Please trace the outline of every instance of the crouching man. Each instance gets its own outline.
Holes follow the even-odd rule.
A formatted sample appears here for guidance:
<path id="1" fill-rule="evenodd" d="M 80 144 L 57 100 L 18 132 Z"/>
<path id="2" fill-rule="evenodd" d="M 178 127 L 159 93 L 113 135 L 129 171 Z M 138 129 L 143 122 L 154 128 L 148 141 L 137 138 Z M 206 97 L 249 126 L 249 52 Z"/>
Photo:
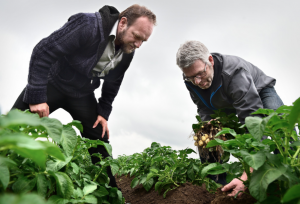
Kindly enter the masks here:
<path id="1" fill-rule="evenodd" d="M 198 113 L 203 121 L 211 120 L 210 116 L 214 110 L 223 109 L 229 114 L 233 113 L 237 114 L 240 122 L 244 123 L 246 117 L 260 108 L 274 109 L 275 110 L 284 104 L 275 91 L 274 87 L 276 80 L 268 76 L 260 69 L 254 65 L 239 57 L 217 53 L 210 53 L 206 46 L 200 42 L 196 41 L 188 41 L 179 47 L 176 57 L 177 64 L 183 72 L 184 82 L 194 103 L 197 105 Z M 234 179 L 228 185 L 224 186 L 223 191 L 233 190 L 229 196 L 234 196 L 237 192 L 245 190 L 243 183 L 239 179 Z M 221 175 L 218 182 L 222 184 L 226 184 L 226 176 Z M 243 180 L 248 180 L 245 171 L 241 178 Z M 215 162 L 213 158 L 208 162 Z M 200 157 L 203 163 L 205 159 Z"/>

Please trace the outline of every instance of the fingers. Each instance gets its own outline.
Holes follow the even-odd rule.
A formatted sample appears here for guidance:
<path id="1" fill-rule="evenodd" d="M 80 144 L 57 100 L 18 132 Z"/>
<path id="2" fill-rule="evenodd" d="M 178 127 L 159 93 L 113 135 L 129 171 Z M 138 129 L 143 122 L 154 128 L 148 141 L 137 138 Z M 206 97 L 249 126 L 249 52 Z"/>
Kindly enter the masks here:
<path id="1" fill-rule="evenodd" d="M 48 117 L 49 115 L 49 107 L 47 103 L 42 103 L 40 104 L 29 104 L 30 110 L 32 113 L 36 113 L 40 116 L 39 117 L 43 118 L 41 117 Z"/>
<path id="2" fill-rule="evenodd" d="M 102 127 L 103 131 L 102 129 L 102 137 L 103 139 L 105 132 L 106 128 L 107 127 L 102 125 L 103 129 Z"/>
<path id="3" fill-rule="evenodd" d="M 106 130 L 107 128 L 107 134 L 109 140 L 109 130 L 107 125 Z"/>
<path id="4" fill-rule="evenodd" d="M 228 191 L 234 188 L 235 188 L 236 185 L 232 182 L 230 182 L 230 183 L 224 186 L 221 190 L 224 191 Z"/>
<path id="5" fill-rule="evenodd" d="M 99 120 L 96 120 L 95 124 L 94 122 L 93 128 L 96 128 L 99 123 Z"/>
<path id="6" fill-rule="evenodd" d="M 105 132 L 107 132 L 108 140 L 109 138 L 109 131 L 108 127 L 107 122 L 104 118 L 99 115 L 97 118 L 96 122 L 94 123 L 93 128 L 98 127 L 96 126 L 100 123 L 102 127 L 102 133 L 101 137 L 103 138 L 105 134 Z"/>

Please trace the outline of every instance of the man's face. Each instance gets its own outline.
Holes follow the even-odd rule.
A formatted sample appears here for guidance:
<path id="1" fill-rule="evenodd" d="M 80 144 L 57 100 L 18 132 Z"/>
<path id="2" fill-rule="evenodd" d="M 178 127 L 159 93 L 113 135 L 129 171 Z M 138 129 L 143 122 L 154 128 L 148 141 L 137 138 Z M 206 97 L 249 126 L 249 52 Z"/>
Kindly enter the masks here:
<path id="1" fill-rule="evenodd" d="M 206 64 L 206 68 L 205 75 L 206 76 L 199 78 L 195 76 L 199 76 L 205 69 L 205 64 L 204 62 L 200 60 L 196 60 L 192 65 L 186 68 L 182 69 L 183 73 L 184 71 L 185 76 L 193 79 L 192 82 L 195 85 L 201 88 L 202 89 L 208 89 L 211 85 L 213 80 L 214 74 L 214 70 L 213 66 L 214 62 L 212 57 L 210 55 L 209 60 L 211 64 L 212 65 Z"/>
<path id="2" fill-rule="evenodd" d="M 118 27 L 117 34 L 115 42 L 116 46 L 120 46 L 123 52 L 128 54 L 132 52 L 137 48 L 141 46 L 143 42 L 147 41 L 151 34 L 153 30 L 153 23 L 146 17 L 140 17 L 135 20 L 135 22 L 128 27 L 127 24 L 127 18 L 123 17 L 120 21 Z"/>

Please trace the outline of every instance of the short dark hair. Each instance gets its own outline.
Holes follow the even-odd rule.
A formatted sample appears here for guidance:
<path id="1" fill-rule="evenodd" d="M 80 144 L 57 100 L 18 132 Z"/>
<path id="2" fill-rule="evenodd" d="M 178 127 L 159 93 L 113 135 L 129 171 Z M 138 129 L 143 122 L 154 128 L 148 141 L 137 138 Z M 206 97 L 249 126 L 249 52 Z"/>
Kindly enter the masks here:
<path id="1" fill-rule="evenodd" d="M 143 16 L 147 17 L 151 22 L 152 20 L 153 25 L 156 25 L 156 15 L 151 11 L 144 6 L 141 6 L 137 4 L 135 4 L 125 9 L 127 10 L 122 11 L 119 15 L 119 21 L 122 17 L 126 17 L 127 19 L 128 26 L 129 26 L 134 23 L 136 19 Z"/>

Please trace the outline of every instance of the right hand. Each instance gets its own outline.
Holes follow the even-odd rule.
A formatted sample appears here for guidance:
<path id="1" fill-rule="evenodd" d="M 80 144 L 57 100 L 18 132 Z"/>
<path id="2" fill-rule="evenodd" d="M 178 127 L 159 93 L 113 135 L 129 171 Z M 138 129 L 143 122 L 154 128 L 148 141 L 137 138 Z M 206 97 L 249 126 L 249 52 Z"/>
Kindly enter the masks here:
<path id="1" fill-rule="evenodd" d="M 247 189 L 244 185 L 242 181 L 236 178 L 234 179 L 228 184 L 224 186 L 221 190 L 224 192 L 231 190 L 233 191 L 227 196 L 234 196 L 240 191 L 241 191 L 237 197 L 240 198 L 242 194 L 242 192 L 243 192 Z"/>
<path id="2" fill-rule="evenodd" d="M 29 104 L 30 110 L 33 113 L 39 113 L 37 114 L 41 117 L 40 118 L 44 117 L 48 117 L 49 115 L 49 107 L 47 103 L 42 103 L 40 104 Z"/>

